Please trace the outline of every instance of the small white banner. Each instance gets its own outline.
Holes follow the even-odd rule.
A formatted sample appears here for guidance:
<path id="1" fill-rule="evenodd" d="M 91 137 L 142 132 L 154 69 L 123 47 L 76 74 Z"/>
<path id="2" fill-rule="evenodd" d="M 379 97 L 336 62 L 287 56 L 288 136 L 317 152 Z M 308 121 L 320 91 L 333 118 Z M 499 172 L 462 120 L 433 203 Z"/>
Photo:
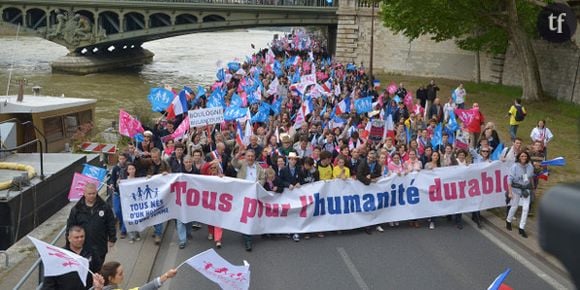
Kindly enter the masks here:
<path id="1" fill-rule="evenodd" d="M 87 259 L 70 251 L 54 246 L 29 236 L 28 237 L 35 246 L 39 254 L 44 265 L 44 276 L 50 277 L 55 276 L 59 276 L 71 272 L 77 272 L 81 281 L 86 287 L 86 281 L 88 272 L 89 262 Z"/>
<path id="2" fill-rule="evenodd" d="M 483 210 L 496 207 L 505 206 L 505 192 L 507 188 L 507 177 L 511 163 L 497 162 L 423 170 L 403 176 L 391 175 L 367 186 L 355 179 L 343 180 L 321 181 L 305 185 L 279 194 L 266 191 L 257 183 L 234 178 L 183 174 L 156 175 L 149 179 L 143 178 L 124 180 L 120 183 L 123 217 L 129 231 L 140 231 L 150 226 L 172 219 L 178 219 L 184 222 L 196 221 L 246 234 L 319 232 L 352 229 L 389 222 L 416 219 Z"/>
<path id="3" fill-rule="evenodd" d="M 212 108 L 207 108 L 195 110 L 188 111 L 189 121 L 190 123 L 190 127 L 201 127 L 207 125 L 218 124 L 224 121 L 224 115 L 223 108 L 219 107 Z"/>
<path id="4" fill-rule="evenodd" d="M 219 285 L 223 290 L 245 290 L 249 289 L 250 281 L 250 277 L 249 264 L 244 260 L 244 266 L 237 266 L 233 265 L 223 258 L 213 249 L 209 249 L 185 261 L 189 265 L 206 277 Z"/>

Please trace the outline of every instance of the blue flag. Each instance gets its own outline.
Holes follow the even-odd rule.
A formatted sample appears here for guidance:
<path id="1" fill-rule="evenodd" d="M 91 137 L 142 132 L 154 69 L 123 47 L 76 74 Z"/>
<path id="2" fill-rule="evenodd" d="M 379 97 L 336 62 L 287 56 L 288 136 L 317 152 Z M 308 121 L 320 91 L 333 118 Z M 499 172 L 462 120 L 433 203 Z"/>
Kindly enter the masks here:
<path id="1" fill-rule="evenodd" d="M 268 114 L 260 110 L 257 112 L 251 118 L 251 123 L 254 123 L 259 122 L 263 123 L 267 122 L 268 118 Z"/>
<path id="2" fill-rule="evenodd" d="M 356 70 L 356 65 L 355 65 L 352 63 L 348 63 L 346 66 L 346 70 L 348 71 L 352 71 Z"/>
<path id="3" fill-rule="evenodd" d="M 436 127 L 434 131 L 433 136 L 431 140 L 431 144 L 433 148 L 441 144 L 442 140 L 442 125 L 440 122 Z"/>
<path id="4" fill-rule="evenodd" d="M 225 80 L 225 72 L 223 68 L 221 68 L 217 71 L 216 76 L 217 80 L 221 82 Z"/>
<path id="5" fill-rule="evenodd" d="M 229 70 L 234 73 L 240 69 L 240 63 L 236 62 L 229 62 L 227 65 Z"/>
<path id="6" fill-rule="evenodd" d="M 152 110 L 155 112 L 161 112 L 165 111 L 175 97 L 174 93 L 170 91 L 163 88 L 151 88 L 148 98 L 152 106 Z"/>
<path id="7" fill-rule="evenodd" d="M 297 68 L 295 72 L 292 78 L 291 84 L 298 83 L 300 82 L 300 68 Z"/>
<path id="8" fill-rule="evenodd" d="M 230 105 L 230 107 L 242 107 L 243 103 L 243 101 L 240 96 L 236 93 L 234 93 L 231 98 Z"/>
<path id="9" fill-rule="evenodd" d="M 271 109 L 274 113 L 274 116 L 278 116 L 280 114 L 282 105 L 282 98 L 280 97 L 271 105 Z"/>
<path id="10" fill-rule="evenodd" d="M 283 76 L 283 71 L 282 71 L 280 62 L 277 60 L 276 60 L 273 65 L 273 70 L 275 73 L 277 77 L 279 77 Z"/>
<path id="11" fill-rule="evenodd" d="M 137 143 L 143 142 L 144 138 L 143 134 L 142 133 L 138 133 L 133 137 Z"/>
<path id="12" fill-rule="evenodd" d="M 326 113 L 327 108 L 327 104 L 326 103 L 323 109 L 320 114 L 320 118 L 321 117 Z"/>
<path id="13" fill-rule="evenodd" d="M 450 130 L 448 127 L 445 127 L 444 129 L 446 133 L 447 131 L 448 137 L 448 143 L 450 144 L 454 144 L 455 138 L 455 131 Z"/>
<path id="14" fill-rule="evenodd" d="M 98 180 L 102 183 L 104 180 L 107 174 L 107 170 L 104 168 L 99 167 L 88 164 L 84 164 L 84 166 L 83 170 L 81 174 L 85 175 L 86 176 L 91 177 Z"/>
<path id="15" fill-rule="evenodd" d="M 449 113 L 449 119 L 446 127 L 450 130 L 454 132 L 459 128 L 456 118 L 455 113 L 451 110 Z"/>
<path id="16" fill-rule="evenodd" d="M 194 99 L 191 103 L 193 105 L 195 105 L 199 100 L 202 96 L 206 94 L 206 91 L 203 86 L 199 85 L 198 85 L 197 89 L 197 93 Z"/>
<path id="17" fill-rule="evenodd" d="M 504 272 L 497 276 L 496 278 L 490 285 L 487 289 L 490 290 L 499 290 L 504 281 L 511 271 L 510 267 L 509 269 L 508 267 Z"/>
<path id="18" fill-rule="evenodd" d="M 265 102 L 262 102 L 259 107 L 258 110 L 266 114 L 266 115 L 270 115 L 271 105 Z"/>
<path id="19" fill-rule="evenodd" d="M 224 120 L 229 121 L 244 117 L 247 114 L 248 108 L 235 107 L 229 106 L 231 107 L 227 107 L 224 113 Z"/>
<path id="20" fill-rule="evenodd" d="M 503 151 L 504 147 L 503 143 L 500 143 L 493 151 L 491 154 L 490 159 L 494 161 L 496 160 L 500 160 L 502 151 Z"/>
<path id="21" fill-rule="evenodd" d="M 220 107 L 225 107 L 225 101 L 223 98 L 223 92 L 221 88 L 216 88 L 211 94 L 208 99 L 206 106 L 207 108 Z"/>
<path id="22" fill-rule="evenodd" d="M 541 162 L 541 166 L 565 166 L 566 164 L 564 157 L 558 157 L 553 159 Z"/>
<path id="23" fill-rule="evenodd" d="M 355 106 L 357 114 L 361 114 L 372 111 L 372 97 L 364 97 L 366 98 L 362 98 L 355 100 Z"/>

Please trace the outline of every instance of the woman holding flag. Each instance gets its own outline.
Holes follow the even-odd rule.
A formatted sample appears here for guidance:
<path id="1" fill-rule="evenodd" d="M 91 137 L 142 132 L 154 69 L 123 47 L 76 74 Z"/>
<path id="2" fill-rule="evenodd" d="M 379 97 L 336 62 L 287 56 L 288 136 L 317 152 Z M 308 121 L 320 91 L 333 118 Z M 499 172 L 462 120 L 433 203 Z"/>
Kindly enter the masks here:
<path id="1" fill-rule="evenodd" d="M 93 275 L 93 287 L 89 290 L 107 290 L 120 289 L 119 286 L 123 283 L 124 277 L 124 270 L 121 264 L 115 261 L 111 261 L 104 264 L 100 272 Z M 130 289 L 147 290 L 151 290 L 158 289 L 162 286 L 164 282 L 171 278 L 175 277 L 178 269 L 170 269 L 159 277 L 145 284 L 140 287 L 132 288 Z"/>

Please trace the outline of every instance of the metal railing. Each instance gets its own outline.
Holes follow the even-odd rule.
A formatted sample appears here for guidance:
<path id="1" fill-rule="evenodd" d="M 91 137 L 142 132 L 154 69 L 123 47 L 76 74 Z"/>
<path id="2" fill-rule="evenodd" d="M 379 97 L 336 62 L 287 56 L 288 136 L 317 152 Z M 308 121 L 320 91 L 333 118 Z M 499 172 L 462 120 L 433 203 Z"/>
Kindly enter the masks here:
<path id="1" fill-rule="evenodd" d="M 40 179 L 44 181 L 44 160 L 43 156 L 45 149 L 47 152 L 47 140 L 45 136 L 33 125 L 35 130 L 37 130 L 42 136 L 44 140 L 44 148 L 41 141 L 37 138 L 15 147 L 10 148 L 0 149 L 0 153 L 3 152 L 10 152 L 18 150 L 26 147 L 36 143 L 37 147 L 40 148 Z M 5 123 L 13 122 L 17 124 L 24 125 L 28 124 L 29 122 L 20 123 L 20 122 L 17 118 L 13 118 L 0 122 L 0 124 Z"/>
<path id="2" fill-rule="evenodd" d="M 32 266 L 28 270 L 13 289 L 14 290 L 20 290 L 32 275 L 38 267 L 38 280 L 36 290 L 41 289 L 44 278 L 44 267 L 41 259 L 39 257 Z M 54 239 L 49 243 L 53 245 L 66 233 L 66 224 Z M 111 195 L 107 194 L 106 198 L 106 202 L 110 204 Z M 107 184 L 110 175 L 108 175 L 102 183 Z M 108 187 L 104 186 L 105 190 Z M 7 258 L 8 260 L 8 255 Z"/>
<path id="3" fill-rule="evenodd" d="M 328 0 L 124 0 L 118 2 L 137 2 L 170 3 L 180 3 L 203 4 L 220 4 L 249 5 L 272 6 L 295 6 L 318 7 L 338 7 L 338 0 L 326 1 Z"/>

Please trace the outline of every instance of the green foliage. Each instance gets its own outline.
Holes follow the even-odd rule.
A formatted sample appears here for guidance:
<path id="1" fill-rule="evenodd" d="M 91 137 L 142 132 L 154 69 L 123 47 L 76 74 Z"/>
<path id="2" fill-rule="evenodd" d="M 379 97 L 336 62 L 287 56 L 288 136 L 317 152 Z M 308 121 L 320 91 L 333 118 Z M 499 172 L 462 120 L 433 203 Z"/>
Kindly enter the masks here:
<path id="1" fill-rule="evenodd" d="M 397 33 L 401 33 L 413 40 L 422 35 L 429 35 L 434 41 L 441 41 L 455 39 L 460 48 L 473 51 L 484 51 L 492 53 L 503 53 L 507 49 L 509 38 L 507 18 L 504 2 L 509 0 L 428 0 L 417 1 L 399 0 L 382 0 L 382 16 L 384 25 Z M 536 35 L 536 29 L 535 24 L 540 8 L 524 0 L 517 0 L 517 5 L 519 20 L 523 28 L 532 36 Z"/>

